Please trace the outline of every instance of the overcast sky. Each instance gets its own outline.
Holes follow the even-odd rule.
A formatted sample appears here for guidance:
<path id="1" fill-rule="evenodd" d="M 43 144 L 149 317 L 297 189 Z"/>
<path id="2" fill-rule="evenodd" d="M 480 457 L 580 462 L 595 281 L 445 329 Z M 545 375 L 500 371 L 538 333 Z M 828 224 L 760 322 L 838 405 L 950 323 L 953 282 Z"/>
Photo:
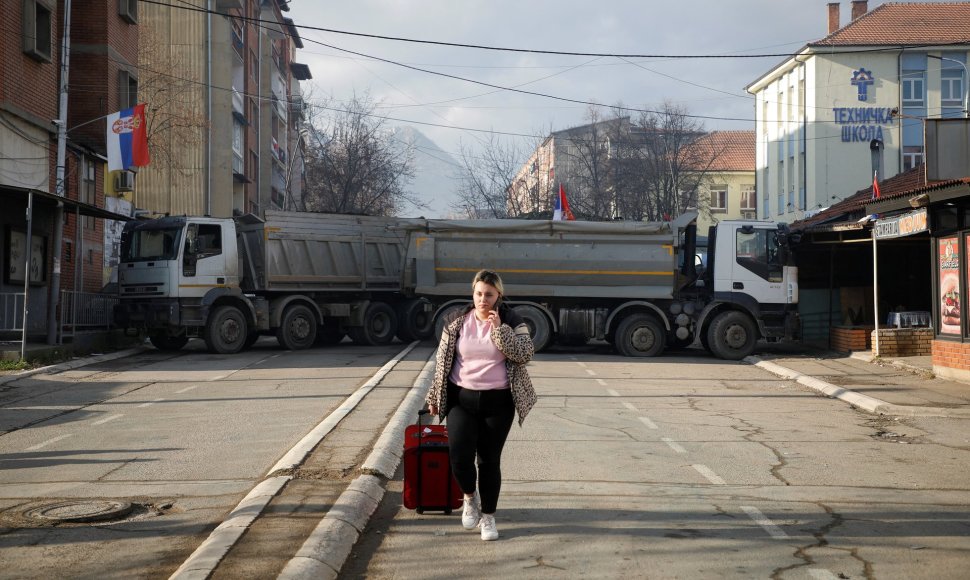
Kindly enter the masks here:
<path id="1" fill-rule="evenodd" d="M 473 146 L 486 134 L 454 128 L 432 127 L 420 123 L 533 135 L 582 124 L 587 106 L 486 87 L 344 52 L 351 51 L 439 73 L 576 100 L 654 109 L 666 99 L 686 107 L 691 114 L 712 117 L 702 120 L 706 129 L 754 129 L 753 99 L 742 88 L 782 61 L 783 57 L 702 59 L 588 57 L 518 53 L 418 44 L 299 29 L 305 45 L 297 60 L 309 65 L 314 79 L 305 83 L 317 97 L 332 96 L 338 103 L 368 91 L 385 115 L 412 123 L 452 155 L 460 142 Z M 614 54 L 701 55 L 789 53 L 827 35 L 827 0 L 517 0 L 293 0 L 289 14 L 296 24 L 367 34 L 499 47 Z M 851 2 L 841 1 L 842 25 L 850 20 Z M 532 139 L 515 138 L 531 149 Z M 869 0 L 870 10 L 884 2 Z"/>

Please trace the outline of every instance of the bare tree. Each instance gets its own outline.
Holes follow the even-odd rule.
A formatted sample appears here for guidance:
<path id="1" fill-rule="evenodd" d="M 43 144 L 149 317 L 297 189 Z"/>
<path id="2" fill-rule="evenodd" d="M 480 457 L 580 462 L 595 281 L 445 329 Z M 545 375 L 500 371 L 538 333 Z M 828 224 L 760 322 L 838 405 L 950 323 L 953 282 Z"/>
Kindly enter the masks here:
<path id="1" fill-rule="evenodd" d="M 138 99 L 147 104 L 150 113 L 146 115 L 148 147 L 151 152 L 153 166 L 168 168 L 182 175 L 188 174 L 189 170 L 182 161 L 187 146 L 196 145 L 204 141 L 209 124 L 201 104 L 205 102 L 202 85 L 184 77 L 183 58 L 170 45 L 161 41 L 156 33 L 149 26 L 139 29 L 139 68 Z"/>
<path id="2" fill-rule="evenodd" d="M 686 109 L 665 101 L 661 111 L 642 113 L 630 126 L 630 144 L 624 151 L 615 181 L 623 185 L 617 198 L 619 213 L 626 219 L 666 220 L 677 216 L 689 207 L 697 207 L 697 191 L 718 153 L 707 147 L 697 145 L 698 139 L 705 135 L 703 125 L 687 115 Z"/>
<path id="3" fill-rule="evenodd" d="M 385 121 L 374 114 L 375 106 L 368 94 L 361 96 L 355 95 L 349 103 L 341 107 L 318 105 L 316 110 L 328 112 L 314 116 L 309 132 L 305 161 L 306 185 L 304 196 L 307 209 L 315 211 L 393 216 L 404 202 L 419 203 L 405 189 L 413 174 L 413 150 L 410 146 L 392 143 L 392 133 L 385 125 Z"/>
<path id="4" fill-rule="evenodd" d="M 489 138 L 481 142 L 481 146 L 477 151 L 463 143 L 459 145 L 459 167 L 454 177 L 458 188 L 458 200 L 454 209 L 461 214 L 474 219 L 501 218 L 521 215 L 538 194 L 538 187 L 529 187 L 522 198 L 513 194 L 516 184 L 516 178 L 522 165 L 523 156 L 518 146 L 514 143 L 503 141 L 495 134 L 490 134 Z"/>
<path id="5" fill-rule="evenodd" d="M 629 123 L 627 118 L 615 116 L 605 119 L 598 106 L 590 106 L 586 114 L 587 125 L 557 133 L 557 138 L 563 141 L 560 150 L 567 169 L 559 180 L 565 185 L 572 212 L 591 220 L 607 220 L 615 217 L 615 206 L 612 177 L 614 171 L 612 150 L 615 140 L 620 138 L 623 126 Z"/>

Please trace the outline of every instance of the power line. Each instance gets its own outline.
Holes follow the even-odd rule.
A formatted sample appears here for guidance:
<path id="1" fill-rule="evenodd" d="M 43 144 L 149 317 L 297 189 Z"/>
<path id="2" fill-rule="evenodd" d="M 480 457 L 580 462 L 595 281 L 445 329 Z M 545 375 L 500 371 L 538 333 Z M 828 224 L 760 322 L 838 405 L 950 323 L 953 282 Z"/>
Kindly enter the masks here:
<path id="1" fill-rule="evenodd" d="M 450 47 L 505 52 L 571 56 L 664 59 L 693 59 L 770 58 L 793 57 L 801 53 L 786 52 L 782 53 L 735 54 L 643 54 L 603 53 L 505 47 L 419 39 L 356 32 L 292 23 L 294 28 L 351 36 L 383 40 Z M 901 49 L 940 46 L 957 46 L 970 44 L 970 42 L 949 43 L 899 44 L 880 48 L 840 51 L 836 50 L 826 51 L 826 54 L 895 52 Z M 280 23 L 197 7 L 179 6 L 157 0 L 138 0 L 141 2 L 223 16 L 256 23 L 267 23 L 275 25 Z"/>

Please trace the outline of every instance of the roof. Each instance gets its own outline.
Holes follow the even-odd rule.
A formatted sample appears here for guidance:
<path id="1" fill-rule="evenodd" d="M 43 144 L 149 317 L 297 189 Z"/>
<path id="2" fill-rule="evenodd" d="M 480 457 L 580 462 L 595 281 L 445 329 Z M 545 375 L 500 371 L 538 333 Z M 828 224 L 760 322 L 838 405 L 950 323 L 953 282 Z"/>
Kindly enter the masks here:
<path id="1" fill-rule="evenodd" d="M 813 47 L 916 44 L 921 45 L 943 45 L 970 42 L 970 2 L 897 3 L 893 2 L 880 5 L 822 39 L 807 45 Z"/>
<path id="2" fill-rule="evenodd" d="M 837 202 L 828 208 L 810 217 L 793 222 L 790 226 L 792 230 L 811 230 L 846 221 L 855 221 L 865 215 L 865 206 L 873 201 L 872 185 L 844 199 Z M 924 182 L 925 167 L 921 165 L 910 170 L 879 182 L 880 200 L 892 199 L 911 195 L 916 190 L 924 190 L 929 186 L 946 185 L 951 182 L 936 181 L 928 183 Z"/>
<path id="3" fill-rule="evenodd" d="M 756 134 L 754 130 L 734 130 L 732 131 L 714 131 L 697 140 L 697 144 L 710 148 L 716 155 L 715 159 L 707 170 L 712 172 L 723 171 L 747 171 L 754 172 L 756 168 Z"/>

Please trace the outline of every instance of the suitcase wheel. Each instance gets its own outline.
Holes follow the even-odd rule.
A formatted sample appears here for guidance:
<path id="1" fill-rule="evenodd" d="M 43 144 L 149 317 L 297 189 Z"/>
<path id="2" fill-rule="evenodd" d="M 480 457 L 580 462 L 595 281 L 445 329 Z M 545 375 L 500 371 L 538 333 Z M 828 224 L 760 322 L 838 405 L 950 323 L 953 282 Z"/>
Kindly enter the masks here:
<path id="1" fill-rule="evenodd" d="M 422 508 L 417 508 L 416 510 L 417 514 L 421 515 L 422 514 L 424 513 L 424 509 Z"/>

